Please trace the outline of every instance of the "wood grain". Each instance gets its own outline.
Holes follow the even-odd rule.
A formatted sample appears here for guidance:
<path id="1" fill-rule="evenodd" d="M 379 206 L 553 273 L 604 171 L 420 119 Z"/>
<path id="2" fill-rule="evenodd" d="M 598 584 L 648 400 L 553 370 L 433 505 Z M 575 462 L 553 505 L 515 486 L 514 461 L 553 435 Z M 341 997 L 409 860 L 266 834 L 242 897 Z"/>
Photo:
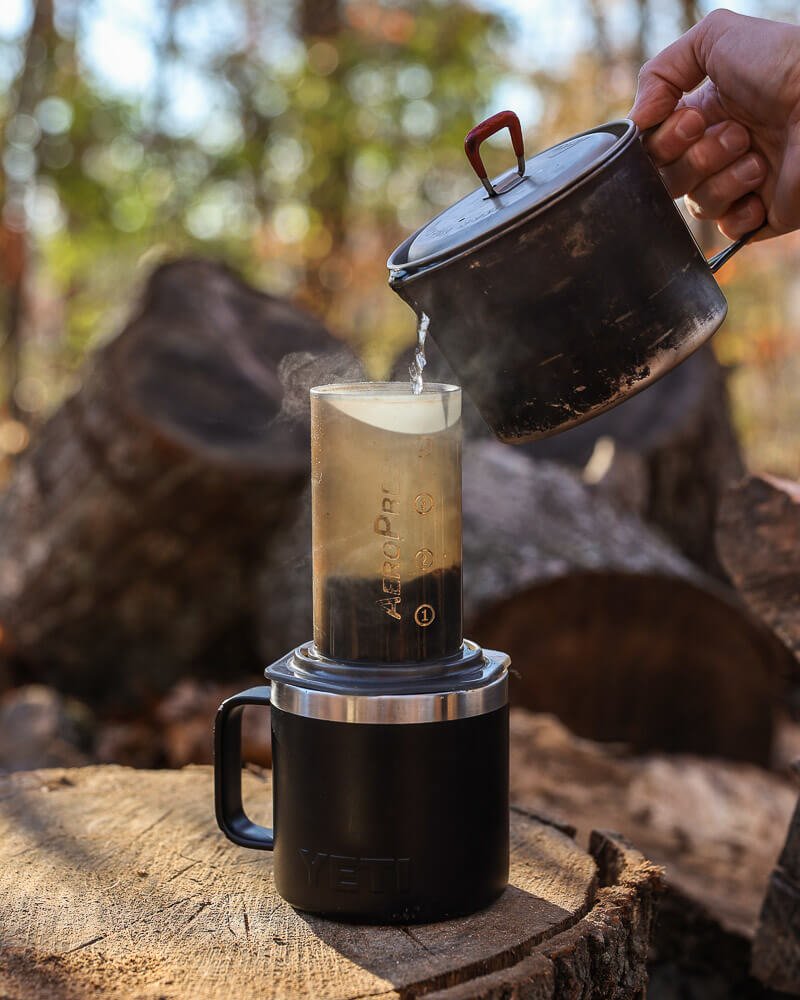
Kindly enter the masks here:
<path id="1" fill-rule="evenodd" d="M 556 942 L 562 956 L 579 956 L 592 980 L 586 940 L 604 922 L 628 943 L 616 951 L 629 957 L 606 970 L 615 990 L 584 995 L 630 997 L 642 986 L 653 894 L 658 890 L 658 873 L 635 852 L 621 865 L 624 850 L 612 839 L 600 838 L 594 854 L 617 857 L 616 867 L 582 850 L 561 830 L 519 810 L 512 814 L 512 869 L 510 889 L 491 908 L 462 920 L 410 928 L 343 925 L 295 912 L 274 893 L 271 856 L 240 850 L 226 841 L 213 823 L 210 768 L 151 772 L 108 766 L 20 773 L 0 779 L 0 932 L 4 953 L 0 968 L 0 995 L 21 998 L 123 997 L 216 998 L 243 996 L 353 1000 L 364 997 L 409 998 L 478 983 L 469 996 L 492 996 L 479 982 L 499 972 L 508 980 L 518 965 L 529 982 L 529 957 L 535 954 L 540 984 L 556 983 L 548 948 Z M 247 774 L 246 793 L 262 820 L 269 820 L 269 779 Z"/>

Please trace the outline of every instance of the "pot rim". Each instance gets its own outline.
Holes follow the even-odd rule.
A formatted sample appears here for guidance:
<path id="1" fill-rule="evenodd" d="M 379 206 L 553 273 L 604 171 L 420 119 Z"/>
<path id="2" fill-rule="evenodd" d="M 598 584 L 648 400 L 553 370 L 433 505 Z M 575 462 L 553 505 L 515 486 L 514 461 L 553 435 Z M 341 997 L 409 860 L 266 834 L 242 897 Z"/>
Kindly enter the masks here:
<path id="1" fill-rule="evenodd" d="M 542 201 L 533 205 L 529 211 L 522 213 L 507 224 L 477 236 L 463 245 L 455 247 L 453 251 L 441 250 L 414 261 L 397 260 L 410 246 L 414 239 L 434 220 L 430 220 L 407 237 L 392 253 L 387 261 L 390 283 L 409 283 L 422 274 L 462 259 L 477 249 L 485 246 L 502 236 L 522 226 L 557 203 L 610 166 L 641 135 L 638 126 L 629 118 L 613 120 L 566 138 L 548 148 L 552 149 L 564 142 L 620 126 L 626 127 L 617 142 L 582 172 Z"/>

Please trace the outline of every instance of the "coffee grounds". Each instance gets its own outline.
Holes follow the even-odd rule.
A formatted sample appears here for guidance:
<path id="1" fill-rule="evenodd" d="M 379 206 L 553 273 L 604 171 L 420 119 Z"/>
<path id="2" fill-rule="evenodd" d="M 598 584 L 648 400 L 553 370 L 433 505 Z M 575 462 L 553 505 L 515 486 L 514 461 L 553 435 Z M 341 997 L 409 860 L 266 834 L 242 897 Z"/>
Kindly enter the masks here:
<path id="1" fill-rule="evenodd" d="M 402 583 L 399 604 L 380 605 L 388 596 L 383 591 L 381 578 L 355 578 L 329 577 L 322 589 L 315 611 L 315 643 L 320 653 L 332 659 L 386 663 L 399 662 L 419 662 L 438 659 L 457 653 L 462 645 L 462 610 L 461 567 L 452 567 L 445 570 L 436 570 Z M 386 607 L 396 610 L 400 618 L 391 617 Z"/>

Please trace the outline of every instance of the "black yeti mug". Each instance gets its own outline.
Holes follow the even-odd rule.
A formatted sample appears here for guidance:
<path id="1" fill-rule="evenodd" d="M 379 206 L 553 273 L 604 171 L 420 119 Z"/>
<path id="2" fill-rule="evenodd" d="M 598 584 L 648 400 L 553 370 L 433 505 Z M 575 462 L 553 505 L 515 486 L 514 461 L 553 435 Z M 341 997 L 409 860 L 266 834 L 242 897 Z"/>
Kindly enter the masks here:
<path id="1" fill-rule="evenodd" d="M 244 847 L 273 851 L 277 892 L 298 909 L 340 919 L 380 923 L 427 922 L 462 915 L 488 905 L 502 893 L 508 881 L 508 657 L 464 640 L 461 629 L 460 389 L 432 384 L 414 396 L 406 383 L 358 383 L 312 389 L 312 477 L 314 641 L 294 650 L 265 670 L 270 685 L 238 693 L 219 707 L 215 729 L 215 801 L 218 824 L 229 839 Z M 273 830 L 258 826 L 248 819 L 242 803 L 241 716 L 247 706 L 271 706 L 273 774 Z"/>

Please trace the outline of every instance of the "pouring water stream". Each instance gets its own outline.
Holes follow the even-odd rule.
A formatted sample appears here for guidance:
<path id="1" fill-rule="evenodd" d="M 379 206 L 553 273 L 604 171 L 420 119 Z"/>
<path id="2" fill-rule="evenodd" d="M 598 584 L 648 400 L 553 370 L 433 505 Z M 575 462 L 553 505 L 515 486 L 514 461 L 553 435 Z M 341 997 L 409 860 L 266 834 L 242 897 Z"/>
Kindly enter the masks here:
<path id="1" fill-rule="evenodd" d="M 430 319 L 426 313 L 422 312 L 419 317 L 417 331 L 417 343 L 414 360 L 409 367 L 409 371 L 412 391 L 414 395 L 420 395 L 423 390 L 423 371 L 427 363 L 425 352 L 425 345 Z"/>

